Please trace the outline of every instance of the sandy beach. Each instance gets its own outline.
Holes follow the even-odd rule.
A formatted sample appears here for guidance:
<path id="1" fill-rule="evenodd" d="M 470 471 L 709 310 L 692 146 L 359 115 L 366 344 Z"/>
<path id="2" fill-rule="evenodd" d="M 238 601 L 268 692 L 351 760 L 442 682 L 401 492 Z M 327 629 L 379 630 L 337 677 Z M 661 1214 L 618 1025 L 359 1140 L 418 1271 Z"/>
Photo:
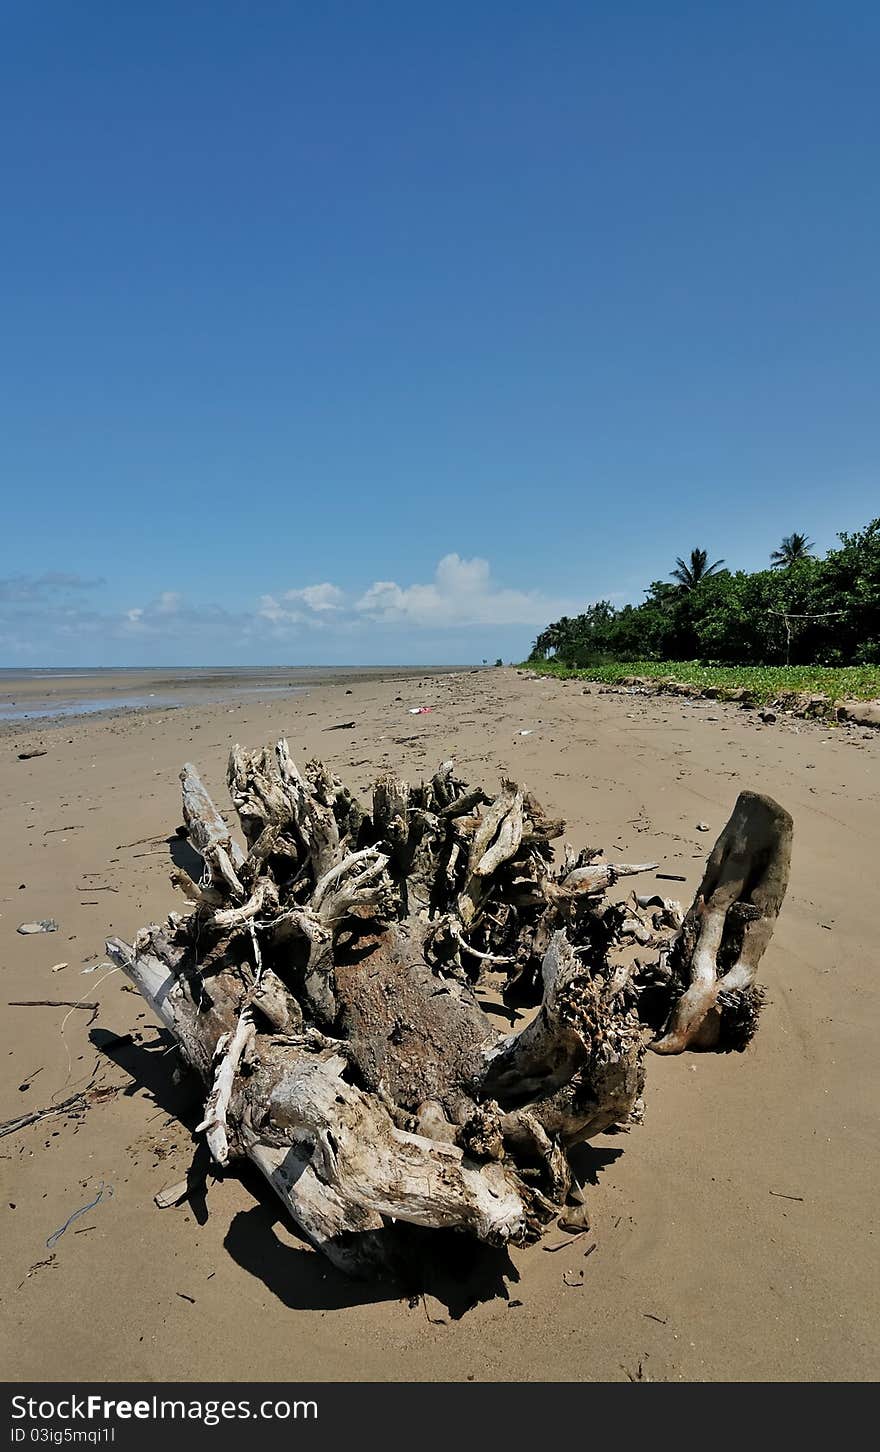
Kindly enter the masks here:
<path id="1" fill-rule="evenodd" d="M 878 1035 L 876 864 L 880 857 L 880 733 L 785 719 L 764 726 L 755 713 L 712 702 L 634 696 L 502 670 L 343 676 L 292 694 L 270 692 L 125 713 L 6 723 L 0 736 L 3 820 L 0 848 L 0 934 L 3 980 L 1 1121 L 52 1105 L 91 1085 L 86 1112 L 47 1118 L 0 1139 L 3 1192 L 2 1365 L 10 1379 L 601 1380 L 863 1380 L 877 1377 Z M 137 995 L 105 964 L 104 937 L 131 935 L 183 904 L 168 880 L 180 817 L 178 769 L 192 759 L 224 811 L 226 754 L 235 740 L 252 747 L 286 735 L 297 758 L 321 757 L 362 793 L 382 767 L 416 779 L 452 755 L 462 776 L 493 789 L 508 772 L 568 821 L 567 838 L 687 878 L 656 885 L 690 902 L 708 851 L 743 786 L 771 793 L 795 816 L 792 886 L 760 973 L 770 998 L 755 1042 L 744 1055 L 649 1056 L 645 1126 L 594 1140 L 588 1151 L 596 1252 L 584 1261 L 582 1242 L 455 1259 L 414 1303 L 397 1287 L 351 1283 L 300 1239 L 252 1173 L 209 1181 L 205 1198 L 160 1211 L 152 1197 L 188 1171 L 198 1107 L 173 1080 L 174 1056 Z M 12 1000 L 95 1000 L 98 1010 L 7 1006 Z M 51 917 L 59 930 L 22 937 L 18 925 Z M 98 1201 L 48 1247 L 54 1232 L 100 1193 Z M 583 1285 L 564 1279 L 583 1267 Z"/>

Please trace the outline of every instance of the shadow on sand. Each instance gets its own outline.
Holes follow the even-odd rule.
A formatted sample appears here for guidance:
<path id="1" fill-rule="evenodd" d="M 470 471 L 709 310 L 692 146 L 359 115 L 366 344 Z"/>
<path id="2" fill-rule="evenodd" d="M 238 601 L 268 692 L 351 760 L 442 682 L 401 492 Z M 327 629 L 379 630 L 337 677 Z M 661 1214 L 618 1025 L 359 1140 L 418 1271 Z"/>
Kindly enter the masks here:
<path id="1" fill-rule="evenodd" d="M 392 1300 L 407 1300 L 415 1308 L 421 1303 L 428 1320 L 436 1320 L 424 1298 L 431 1295 L 455 1321 L 481 1303 L 497 1299 L 511 1302 L 509 1287 L 519 1282 L 519 1273 L 506 1248 L 490 1247 L 454 1230 L 430 1230 L 400 1222 L 386 1227 L 394 1272 L 364 1282 L 345 1276 L 301 1237 L 301 1245 L 289 1245 L 275 1233 L 278 1226 L 299 1236 L 299 1231 L 259 1173 L 248 1162 L 238 1164 L 235 1172 L 256 1200 L 253 1208 L 235 1214 L 223 1240 L 230 1257 L 265 1285 L 285 1306 L 298 1309 L 329 1310 Z M 131 1076 L 126 1095 L 145 1089 L 160 1108 L 194 1130 L 202 1114 L 203 1088 L 193 1073 L 181 1067 L 178 1050 L 170 1034 L 159 1029 L 153 1042 L 142 1045 L 95 1027 L 89 1034 L 92 1045 Z M 187 1175 L 187 1201 L 199 1225 L 209 1218 L 207 1187 L 215 1174 L 205 1142 L 198 1142 Z M 622 1153 L 619 1149 L 582 1145 L 572 1153 L 573 1164 L 581 1184 L 597 1184 L 599 1174 Z"/>

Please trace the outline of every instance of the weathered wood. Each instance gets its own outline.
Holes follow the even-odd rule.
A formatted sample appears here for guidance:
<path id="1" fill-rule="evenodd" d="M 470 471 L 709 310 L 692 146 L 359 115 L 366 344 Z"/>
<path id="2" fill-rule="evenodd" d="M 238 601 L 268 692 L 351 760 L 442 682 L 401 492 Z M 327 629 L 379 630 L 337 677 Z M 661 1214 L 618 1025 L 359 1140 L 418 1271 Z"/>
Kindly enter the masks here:
<path id="1" fill-rule="evenodd" d="M 343 1076 L 348 1061 L 341 1055 L 295 1055 L 288 1051 L 284 1071 L 271 1090 L 261 1085 L 271 1125 L 310 1147 L 313 1167 L 321 1180 L 336 1189 L 346 1201 L 354 1201 L 375 1212 L 432 1228 L 447 1226 L 468 1229 L 479 1238 L 494 1244 L 526 1238 L 531 1222 L 523 1188 L 499 1163 L 477 1164 L 457 1146 L 398 1129 L 380 1101 L 346 1082 Z"/>
<path id="2" fill-rule="evenodd" d="M 527 1193 L 499 1165 L 472 1162 L 458 1146 L 399 1130 L 378 1098 L 365 1094 L 343 1078 L 349 1056 L 325 1050 L 314 1052 L 307 1038 L 258 1036 L 247 1009 L 240 1017 L 232 1034 L 225 1033 L 211 1045 L 216 1022 L 200 1010 L 174 973 L 152 950 L 142 954 L 113 939 L 107 949 L 178 1038 L 190 1062 L 209 1078 L 209 1055 L 217 1064 L 201 1130 L 208 1130 L 208 1142 L 219 1165 L 228 1164 L 230 1148 L 227 1136 L 235 1092 L 234 1118 L 246 1130 L 241 1143 L 279 1191 L 282 1181 L 277 1172 L 284 1159 L 254 1155 L 253 1149 L 294 1147 L 313 1173 L 297 1195 L 308 1189 L 309 1203 L 320 1200 L 324 1237 L 331 1217 L 330 1235 L 378 1227 L 351 1213 L 351 1206 L 429 1226 L 458 1226 L 494 1243 L 525 1236 L 532 1222 Z M 251 1054 L 251 1071 L 246 1081 L 235 1080 L 244 1054 Z M 283 1197 L 294 1215 L 303 1224 L 288 1192 L 299 1176 L 285 1186 Z M 319 1194 L 317 1182 L 334 1193 L 326 1203 Z"/>
<path id="3" fill-rule="evenodd" d="M 207 1131 L 207 1141 L 215 1162 L 223 1168 L 229 1162 L 228 1114 L 233 1088 L 242 1060 L 255 1037 L 255 1028 L 249 1008 L 244 1008 L 232 1035 L 223 1035 L 215 1049 L 216 1066 L 213 1085 L 205 1106 L 205 1115 L 195 1133 Z"/>
<path id="4" fill-rule="evenodd" d="M 791 816 L 771 798 L 751 792 L 742 792 L 710 855 L 703 880 L 671 956 L 677 975 L 686 986 L 672 1013 L 665 1033 L 652 1047 L 657 1053 L 680 1053 L 686 1048 L 744 1047 L 752 1035 L 763 998 L 755 986 L 758 965 L 771 937 L 788 885 L 793 827 Z"/>
<path id="5" fill-rule="evenodd" d="M 519 1034 L 494 1045 L 487 1056 L 488 1063 L 482 1086 L 485 1093 L 504 1102 L 530 1101 L 554 1092 L 560 1085 L 569 1081 L 586 1060 L 590 1050 L 589 1028 L 579 1008 L 591 982 L 588 971 L 578 959 L 564 931 L 554 933 L 542 966 L 544 990 L 540 1011 Z"/>
<path id="6" fill-rule="evenodd" d="M 237 871 L 244 865 L 244 854 L 214 805 L 195 767 L 187 762 L 181 773 L 184 819 L 193 845 L 203 858 L 211 883 L 221 893 L 225 891 L 240 899 L 245 893 Z"/>
<path id="7" fill-rule="evenodd" d="M 337 1189 L 323 1181 L 312 1166 L 308 1152 L 291 1147 L 276 1147 L 252 1140 L 245 1130 L 248 1158 L 256 1165 L 280 1199 L 298 1228 L 338 1269 L 356 1278 L 364 1278 L 393 1268 L 393 1246 L 385 1223 L 380 1215 L 357 1203 L 347 1202 Z"/>
<path id="8" fill-rule="evenodd" d="M 405 932 L 398 924 L 368 940 L 350 962 L 338 962 L 335 967 L 335 993 L 339 1008 L 337 1028 L 348 1047 L 363 1083 L 375 1093 L 382 1087 L 396 1105 L 412 1115 L 426 1099 L 438 1101 L 456 1122 L 463 1122 L 476 1106 L 474 1087 L 480 1083 L 485 1047 L 499 1035 L 479 1004 L 471 984 L 456 977 L 441 977 L 424 961 L 424 925 L 407 922 Z"/>
<path id="9" fill-rule="evenodd" d="M 640 1119 L 645 1049 L 730 1048 L 753 1030 L 761 995 L 754 978 L 787 885 L 792 821 L 771 799 L 743 793 L 709 860 L 701 891 L 686 918 L 672 900 L 631 897 L 624 905 L 603 901 L 619 879 L 657 865 L 608 863 L 598 849 L 566 850 L 556 867 L 549 843 L 563 830 L 528 792 L 507 781 L 496 799 L 457 780 L 451 760 L 417 787 L 386 773 L 376 784 L 368 810 L 318 761 L 300 771 L 283 740 L 272 750 L 231 752 L 227 780 L 249 850 L 238 847 L 191 765 L 182 772 L 185 820 L 208 869 L 203 884 L 175 875 L 192 913 L 140 933 L 132 946 L 111 938 L 107 951 L 138 988 L 207 1085 L 206 1108 L 200 1128 L 220 1166 L 246 1155 L 259 1167 L 305 1235 L 337 1265 L 354 1274 L 371 1274 L 393 1262 L 392 1221 L 461 1229 L 494 1244 L 531 1238 L 562 1207 L 572 1185 L 566 1150 L 581 1139 Z M 502 1032 L 480 995 L 500 972 L 537 1010 L 517 1033 Z M 659 953 L 652 963 L 633 959 L 632 944 Z"/>

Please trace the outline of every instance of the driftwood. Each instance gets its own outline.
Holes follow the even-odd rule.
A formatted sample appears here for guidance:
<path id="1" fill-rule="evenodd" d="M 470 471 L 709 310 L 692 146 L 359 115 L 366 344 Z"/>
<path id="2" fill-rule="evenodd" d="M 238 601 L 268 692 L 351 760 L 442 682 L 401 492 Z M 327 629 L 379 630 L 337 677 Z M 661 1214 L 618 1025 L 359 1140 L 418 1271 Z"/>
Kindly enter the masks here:
<path id="1" fill-rule="evenodd" d="M 641 1120 L 645 1051 L 675 1053 L 687 1048 L 742 1049 L 754 1033 L 763 995 L 754 978 L 786 890 L 792 819 L 770 799 L 743 792 L 711 855 L 699 895 L 687 915 L 671 900 L 643 895 L 608 903 L 604 894 L 622 879 L 657 865 L 608 863 L 597 848 L 553 856 L 565 824 L 549 818 L 530 793 L 507 781 L 494 799 L 456 779 L 451 761 L 418 787 L 385 774 L 366 807 L 319 761 L 299 770 L 283 740 L 272 750 L 231 752 L 227 780 L 247 848 L 236 841 L 191 764 L 182 773 L 185 826 L 205 865 L 200 883 L 174 871 L 191 910 L 140 932 L 132 945 L 111 938 L 106 951 L 135 984 L 208 1087 L 201 1131 L 218 1166 L 245 1156 L 259 1167 L 307 1237 L 348 1273 L 370 1275 L 393 1257 L 395 1221 L 462 1229 L 493 1245 L 536 1239 L 574 1195 L 567 1150 L 600 1131 Z M 503 1034 L 482 999 L 489 989 L 525 1014 L 519 1032 Z M 582 1204 L 567 1223 L 586 1223 Z"/>

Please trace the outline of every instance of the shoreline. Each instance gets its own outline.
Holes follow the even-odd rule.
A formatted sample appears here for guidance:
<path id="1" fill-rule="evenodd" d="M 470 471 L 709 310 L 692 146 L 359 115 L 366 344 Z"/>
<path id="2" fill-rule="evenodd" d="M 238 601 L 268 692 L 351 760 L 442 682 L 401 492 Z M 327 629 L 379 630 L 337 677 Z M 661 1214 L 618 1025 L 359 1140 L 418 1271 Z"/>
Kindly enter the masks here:
<path id="1" fill-rule="evenodd" d="M 183 669 L 124 667 L 99 670 L 61 671 L 52 676 L 41 670 L 0 677 L 0 737 L 33 728 L 46 729 L 86 717 L 107 719 L 192 707 L 203 708 L 246 700 L 263 705 L 274 699 L 286 699 L 320 686 L 349 685 L 363 681 L 409 681 L 429 676 L 465 673 L 489 669 L 485 667 L 449 666 L 210 668 Z"/>

